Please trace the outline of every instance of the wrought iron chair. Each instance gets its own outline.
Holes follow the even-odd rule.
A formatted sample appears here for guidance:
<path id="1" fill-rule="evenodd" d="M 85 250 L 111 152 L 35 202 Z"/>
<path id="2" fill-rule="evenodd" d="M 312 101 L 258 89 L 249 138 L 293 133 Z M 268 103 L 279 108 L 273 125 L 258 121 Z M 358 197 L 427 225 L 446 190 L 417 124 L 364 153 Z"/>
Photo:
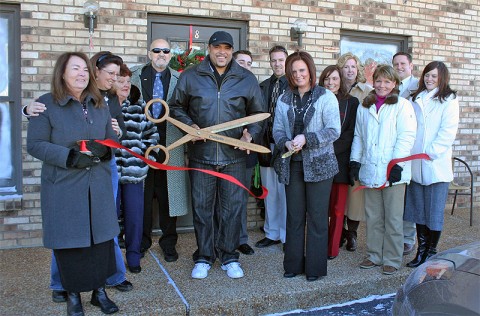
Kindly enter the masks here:
<path id="1" fill-rule="evenodd" d="M 457 157 L 452 157 L 452 165 L 454 173 L 454 180 L 450 182 L 449 187 L 449 191 L 454 191 L 449 193 L 450 195 L 454 195 L 452 208 L 451 215 L 453 215 L 456 203 L 457 195 L 465 195 L 470 196 L 470 226 L 474 225 L 473 224 L 473 186 L 473 174 L 468 164 L 463 160 Z M 461 173 L 465 173 L 468 172 L 470 179 L 470 183 L 464 183 L 460 184 L 456 182 L 455 176 Z M 463 170 L 459 170 L 460 167 Z"/>

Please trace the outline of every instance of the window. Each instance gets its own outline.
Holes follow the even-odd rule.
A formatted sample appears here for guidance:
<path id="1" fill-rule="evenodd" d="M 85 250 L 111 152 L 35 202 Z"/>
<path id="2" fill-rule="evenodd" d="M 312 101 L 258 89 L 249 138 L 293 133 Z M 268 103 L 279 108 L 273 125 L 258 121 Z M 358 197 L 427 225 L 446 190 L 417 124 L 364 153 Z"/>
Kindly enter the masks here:
<path id="1" fill-rule="evenodd" d="M 20 11 L 18 5 L 11 5 L 3 4 L 0 10 L 0 200 L 19 197 L 22 193 L 21 138 L 21 106 L 20 97 L 21 93 L 20 70 Z"/>
<path id="2" fill-rule="evenodd" d="M 401 51 L 408 52 L 408 37 L 396 35 L 355 31 L 347 31 L 341 30 L 340 53 L 343 54 L 350 52 L 357 56 L 365 67 L 365 75 L 367 82 L 371 84 L 372 81 L 373 72 L 377 64 L 386 64 L 391 65 L 392 58 L 394 54 Z"/>

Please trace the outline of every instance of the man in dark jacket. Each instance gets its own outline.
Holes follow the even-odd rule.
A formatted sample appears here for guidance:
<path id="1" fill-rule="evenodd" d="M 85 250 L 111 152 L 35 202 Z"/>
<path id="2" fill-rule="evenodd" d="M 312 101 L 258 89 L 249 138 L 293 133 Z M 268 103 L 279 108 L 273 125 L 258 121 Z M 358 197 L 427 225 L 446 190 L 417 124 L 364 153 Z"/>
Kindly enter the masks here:
<path id="1" fill-rule="evenodd" d="M 195 128 L 203 128 L 262 112 L 263 100 L 259 86 L 254 75 L 249 71 L 232 61 L 233 47 L 233 38 L 228 32 L 218 31 L 211 36 L 208 44 L 209 54 L 200 64 L 187 68 L 180 76 L 173 96 L 170 102 L 171 114 L 180 121 Z M 241 278 L 244 274 L 238 262 L 239 253 L 235 251 L 239 243 L 241 214 L 246 204 L 246 196 L 241 188 L 227 181 L 196 171 L 190 172 L 195 235 L 198 248 L 193 255 L 195 266 L 192 272 L 192 278 L 201 279 L 207 277 L 210 268 L 218 256 L 223 268 L 230 278 Z M 189 167 L 216 171 L 235 177 L 246 185 L 246 151 L 209 140 L 205 141 L 199 139 L 188 144 Z M 244 128 L 240 127 L 228 130 L 220 134 L 249 142 L 258 139 L 262 129 L 262 123 L 255 123 Z M 214 228 L 213 222 L 215 198 L 218 189 L 220 214 L 217 243 L 215 243 Z"/>
<path id="2" fill-rule="evenodd" d="M 281 242 L 285 244 L 286 232 L 286 201 L 285 186 L 278 181 L 278 177 L 271 163 L 271 155 L 260 154 L 259 158 L 262 183 L 268 190 L 270 194 L 264 199 L 265 207 L 265 221 L 264 225 L 265 237 L 257 242 L 255 246 L 259 248 L 268 247 Z M 270 64 L 273 71 L 271 77 L 262 82 L 260 85 L 264 99 L 272 116 L 267 119 L 267 127 L 263 136 L 263 145 L 269 147 L 273 152 L 274 142 L 272 135 L 273 117 L 278 97 L 288 89 L 288 82 L 285 76 L 285 62 L 288 55 L 287 50 L 282 46 L 273 46 L 269 52 Z"/>

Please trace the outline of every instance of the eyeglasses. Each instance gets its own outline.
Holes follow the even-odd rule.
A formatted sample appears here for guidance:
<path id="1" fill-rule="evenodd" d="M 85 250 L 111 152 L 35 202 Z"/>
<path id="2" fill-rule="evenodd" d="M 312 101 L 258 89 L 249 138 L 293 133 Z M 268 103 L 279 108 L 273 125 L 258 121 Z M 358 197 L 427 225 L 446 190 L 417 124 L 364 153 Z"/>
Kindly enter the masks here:
<path id="1" fill-rule="evenodd" d="M 168 48 L 154 48 L 150 50 L 152 51 L 150 52 L 156 53 L 154 54 L 159 54 L 157 53 L 163 52 L 164 54 L 168 54 L 170 53 L 170 49 Z"/>
<path id="2" fill-rule="evenodd" d="M 117 77 L 120 75 L 112 71 L 108 71 L 104 69 L 101 69 L 101 70 L 106 72 L 109 76 L 113 78 L 113 77 Z"/>

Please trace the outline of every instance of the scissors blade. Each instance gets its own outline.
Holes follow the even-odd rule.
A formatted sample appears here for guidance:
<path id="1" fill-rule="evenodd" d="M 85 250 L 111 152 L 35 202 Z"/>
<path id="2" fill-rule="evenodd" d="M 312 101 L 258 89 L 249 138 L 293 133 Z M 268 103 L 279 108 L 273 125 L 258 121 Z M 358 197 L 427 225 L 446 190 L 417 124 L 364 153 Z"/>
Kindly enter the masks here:
<path id="1" fill-rule="evenodd" d="M 291 156 L 297 152 L 296 150 L 291 150 L 287 152 L 282 155 L 281 158 L 287 158 Z"/>
<path id="2" fill-rule="evenodd" d="M 247 125 L 267 119 L 272 114 L 268 113 L 259 113 L 242 118 L 223 123 L 204 128 L 201 130 L 209 131 L 213 133 L 217 133 L 228 130 Z"/>
<path id="3" fill-rule="evenodd" d="M 198 136 L 206 139 L 233 146 L 257 152 L 264 153 L 271 153 L 270 149 L 263 146 L 252 143 L 247 142 L 237 139 L 214 133 L 203 129 L 199 130 L 196 130 Z"/>

